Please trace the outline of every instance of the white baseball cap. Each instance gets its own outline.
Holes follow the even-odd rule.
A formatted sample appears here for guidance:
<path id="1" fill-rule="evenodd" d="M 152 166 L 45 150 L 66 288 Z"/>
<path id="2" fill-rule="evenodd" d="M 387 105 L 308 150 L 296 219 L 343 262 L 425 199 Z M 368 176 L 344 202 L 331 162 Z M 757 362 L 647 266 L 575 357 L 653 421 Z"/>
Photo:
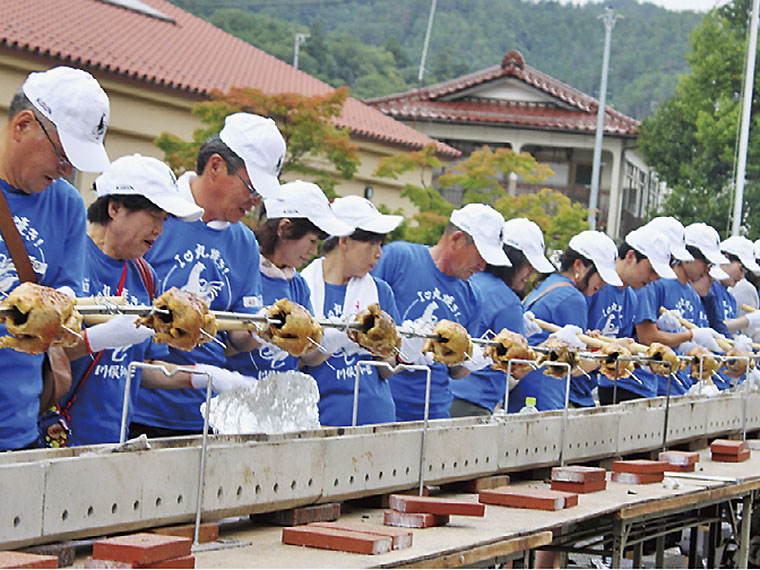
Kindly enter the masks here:
<path id="1" fill-rule="evenodd" d="M 450 217 L 450 222 L 470 236 L 473 240 L 477 249 L 481 256 L 488 264 L 498 266 L 512 266 L 502 247 L 501 234 L 504 220 L 501 214 L 487 204 L 471 203 L 453 211 Z"/>
<path id="2" fill-rule="evenodd" d="M 697 248 L 705 257 L 709 263 L 718 265 L 730 263 L 730 260 L 723 255 L 720 250 L 720 238 L 718 232 L 712 227 L 704 223 L 700 222 L 691 224 L 685 228 L 685 237 L 687 245 Z"/>
<path id="3" fill-rule="evenodd" d="M 95 180 L 96 196 L 100 197 L 110 195 L 138 195 L 144 197 L 161 209 L 169 214 L 186 221 L 195 221 L 201 217 L 204 210 L 181 196 L 174 173 L 166 164 L 156 158 L 135 154 L 118 158 Z"/>
<path id="4" fill-rule="evenodd" d="M 225 124 L 219 135 L 223 143 L 243 160 L 248 175 L 255 190 L 265 199 L 277 197 L 280 190 L 279 176 L 286 152 L 286 143 L 275 123 L 272 119 L 249 113 L 240 113 L 229 114 L 225 119 Z"/>
<path id="5" fill-rule="evenodd" d="M 677 278 L 676 274 L 670 266 L 670 253 L 669 242 L 666 236 L 659 231 L 644 226 L 630 232 L 625 238 L 625 242 L 640 253 L 646 256 L 656 273 L 662 278 L 673 279 Z"/>
<path id="6" fill-rule="evenodd" d="M 502 229 L 502 243 L 517 249 L 521 251 L 535 270 L 540 273 L 550 273 L 556 270 L 553 264 L 546 258 L 544 253 L 545 247 L 543 234 L 539 226 L 534 222 L 526 218 L 515 218 L 505 222 Z"/>
<path id="7" fill-rule="evenodd" d="M 754 242 L 753 247 L 754 254 L 756 259 L 760 259 L 760 239 L 759 239 Z"/>
<path id="8" fill-rule="evenodd" d="M 108 97 L 95 78 L 86 71 L 64 66 L 59 66 L 44 72 L 36 72 L 29 74 L 22 87 L 23 92 L 32 105 L 45 117 L 55 125 L 64 151 L 74 167 L 84 172 L 101 172 L 107 168 L 110 162 L 103 144 L 109 117 L 109 102 Z"/>
<path id="9" fill-rule="evenodd" d="M 718 281 L 722 281 L 731 278 L 719 265 L 712 265 L 709 269 L 708 273 L 710 277 L 714 280 Z"/>
<path id="10" fill-rule="evenodd" d="M 747 270 L 756 273 L 760 273 L 760 267 L 755 260 L 754 245 L 752 241 L 743 236 L 731 236 L 720 243 L 720 250 L 724 253 L 728 253 L 736 256 Z"/>
<path id="11" fill-rule="evenodd" d="M 598 231 L 587 230 L 580 233 L 571 238 L 568 247 L 593 262 L 594 265 L 605 283 L 614 286 L 623 286 L 623 283 L 616 271 L 615 266 L 618 252 L 613 240 L 603 233 Z"/>
<path id="12" fill-rule="evenodd" d="M 267 218 L 271 219 L 286 218 L 306 218 L 323 231 L 332 236 L 346 236 L 352 234 L 355 228 L 339 220 L 332 211 L 330 204 L 320 187 L 314 183 L 298 180 L 282 185 L 278 197 L 265 199 L 265 206 Z"/>
<path id="13" fill-rule="evenodd" d="M 397 215 L 388 215 L 380 213 L 372 202 L 355 194 L 335 199 L 331 205 L 332 211 L 339 220 L 355 228 L 379 234 L 385 234 L 394 230 L 403 222 L 403 216 Z"/>
<path id="14" fill-rule="evenodd" d="M 670 249 L 670 253 L 676 260 L 689 262 L 695 260 L 686 248 L 685 235 L 685 231 L 683 226 L 676 218 L 668 216 L 658 217 L 653 219 L 644 226 L 651 229 L 655 229 L 665 235 L 668 240 Z"/>

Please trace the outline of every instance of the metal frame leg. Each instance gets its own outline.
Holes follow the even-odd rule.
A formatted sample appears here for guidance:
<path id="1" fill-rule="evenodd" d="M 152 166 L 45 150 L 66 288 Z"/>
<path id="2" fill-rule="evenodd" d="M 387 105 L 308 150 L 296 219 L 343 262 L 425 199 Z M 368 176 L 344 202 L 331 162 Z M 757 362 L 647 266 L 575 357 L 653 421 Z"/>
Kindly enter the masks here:
<path id="1" fill-rule="evenodd" d="M 753 501 L 753 493 L 750 493 L 743 498 L 741 527 L 739 541 L 739 549 L 737 555 L 737 568 L 747 568 L 748 564 L 751 524 Z"/>
<path id="2" fill-rule="evenodd" d="M 623 555 L 625 548 L 626 537 L 624 521 L 614 520 L 613 523 L 611 565 L 612 568 L 623 568 Z"/>

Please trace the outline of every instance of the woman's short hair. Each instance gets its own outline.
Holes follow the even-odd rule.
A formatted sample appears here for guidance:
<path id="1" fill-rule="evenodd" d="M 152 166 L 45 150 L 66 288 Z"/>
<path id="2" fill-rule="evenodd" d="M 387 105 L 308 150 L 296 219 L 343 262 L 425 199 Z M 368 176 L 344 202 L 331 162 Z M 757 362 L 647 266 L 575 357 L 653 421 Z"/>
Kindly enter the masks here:
<path id="1" fill-rule="evenodd" d="M 498 277 L 504 281 L 510 288 L 513 288 L 512 283 L 517 272 L 530 263 L 524 253 L 519 249 L 509 245 L 504 245 L 503 249 L 512 264 L 511 266 L 495 266 L 490 264 L 486 264 L 485 271 Z"/>
<path id="2" fill-rule="evenodd" d="M 254 232 L 259 244 L 260 252 L 265 255 L 271 255 L 280 241 L 287 240 L 298 240 L 308 233 L 315 233 L 321 241 L 326 238 L 327 234 L 306 218 L 288 218 L 292 223 L 284 230 L 284 234 L 280 237 L 278 234 L 279 221 L 286 218 L 269 219 L 258 225 Z"/>
<path id="3" fill-rule="evenodd" d="M 109 205 L 112 203 L 119 203 L 131 212 L 144 210 L 162 212 L 164 211 L 142 195 L 127 195 L 113 194 L 97 198 L 87 209 L 87 218 L 89 222 L 102 225 L 107 225 L 111 220 L 109 212 Z"/>
<path id="4" fill-rule="evenodd" d="M 351 235 L 347 237 L 356 241 L 367 242 L 377 242 L 380 246 L 384 245 L 387 234 L 376 233 L 360 229 L 356 229 Z M 322 254 L 326 254 L 328 253 L 337 247 L 340 238 L 334 236 L 322 243 Z"/>
<path id="5" fill-rule="evenodd" d="M 563 252 L 560 258 L 560 272 L 564 273 L 572 268 L 576 260 L 581 260 L 584 266 L 590 268 L 582 280 L 576 284 L 577 288 L 582 291 L 586 289 L 588 286 L 590 279 L 597 271 L 596 267 L 592 261 L 569 247 L 567 247 Z"/>

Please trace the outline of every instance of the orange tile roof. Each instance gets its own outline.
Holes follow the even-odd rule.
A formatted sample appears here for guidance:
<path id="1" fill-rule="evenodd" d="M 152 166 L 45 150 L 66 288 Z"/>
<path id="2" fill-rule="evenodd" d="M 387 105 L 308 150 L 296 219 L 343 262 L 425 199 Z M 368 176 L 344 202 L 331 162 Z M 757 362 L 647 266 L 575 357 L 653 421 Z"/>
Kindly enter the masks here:
<path id="1" fill-rule="evenodd" d="M 153 17 L 98 0 L 4 0 L 0 23 L 0 49 L 40 56 L 52 60 L 51 65 L 61 63 L 82 67 L 100 75 L 116 75 L 185 93 L 189 96 L 205 97 L 213 88 L 225 92 L 234 87 L 256 87 L 267 93 L 295 92 L 308 96 L 327 94 L 333 88 L 317 79 L 163 0 L 141 0 L 146 4 L 171 18 L 173 22 Z M 417 149 L 434 142 L 440 154 L 451 157 L 460 156 L 458 151 L 411 128 L 350 97 L 345 104 L 342 115 L 335 121 L 338 126 L 349 128 L 354 136 Z"/>
<path id="2" fill-rule="evenodd" d="M 502 64 L 420 89 L 371 99 L 364 101 L 390 116 L 405 120 L 422 119 L 436 122 L 494 124 L 536 129 L 586 133 L 595 131 L 599 104 L 598 100 L 526 64 L 523 55 L 513 49 L 503 57 Z M 474 87 L 507 78 L 518 80 L 553 97 L 558 103 L 530 103 L 479 98 L 475 96 L 457 95 Z M 604 131 L 607 136 L 636 137 L 641 123 L 607 105 L 604 116 Z"/>

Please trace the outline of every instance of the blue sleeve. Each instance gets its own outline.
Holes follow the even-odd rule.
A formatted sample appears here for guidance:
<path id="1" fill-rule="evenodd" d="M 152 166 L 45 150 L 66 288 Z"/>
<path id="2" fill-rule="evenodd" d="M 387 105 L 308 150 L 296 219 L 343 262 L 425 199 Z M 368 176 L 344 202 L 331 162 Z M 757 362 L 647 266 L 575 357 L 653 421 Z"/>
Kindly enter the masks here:
<path id="1" fill-rule="evenodd" d="M 634 325 L 638 324 L 644 321 L 650 321 L 656 324 L 659 314 L 659 308 L 661 305 L 659 291 L 656 281 L 639 290 L 637 294 L 637 304 L 634 315 Z"/>
<path id="2" fill-rule="evenodd" d="M 713 293 L 709 293 L 705 296 L 700 298 L 709 324 L 709 327 L 721 334 L 730 338 L 732 335 L 723 320 L 723 312 L 720 307 L 717 297 Z"/>
<path id="3" fill-rule="evenodd" d="M 66 255 L 65 261 L 59 260 L 60 268 L 56 275 L 52 277 L 51 281 L 43 284 L 56 288 L 64 286 L 71 287 L 77 296 L 81 296 L 84 273 L 84 262 L 86 255 L 86 211 L 81 197 L 78 195 L 70 200 L 69 208 L 70 212 L 64 222 L 68 228 L 65 238 L 64 251 Z"/>
<path id="4" fill-rule="evenodd" d="M 580 327 L 583 331 L 587 331 L 588 321 L 588 311 L 585 297 L 575 295 L 571 295 L 564 299 L 556 305 L 554 313 L 556 316 L 555 324 L 562 326 L 568 324 L 572 324 Z"/>
<path id="5" fill-rule="evenodd" d="M 400 325 L 400 317 L 392 290 L 386 282 L 378 278 L 374 278 L 377 285 L 379 301 L 381 309 L 390 315 L 390 316 L 397 325 Z"/>
<path id="6" fill-rule="evenodd" d="M 403 252 L 403 246 L 401 242 L 393 242 L 383 247 L 381 257 L 371 274 L 374 277 L 380 278 L 392 287 L 398 272 Z"/>
<path id="7" fill-rule="evenodd" d="M 524 327 L 523 312 L 523 304 L 516 299 L 517 302 L 511 302 L 502 310 L 498 312 L 494 321 L 494 333 L 498 334 L 501 330 L 505 328 L 513 332 L 524 335 L 525 331 Z"/>
<path id="8" fill-rule="evenodd" d="M 313 315 L 314 311 L 311 299 L 311 294 L 310 289 L 305 279 L 297 272 L 293 278 L 293 285 L 296 292 L 296 301 L 303 306 Z"/>
<path id="9" fill-rule="evenodd" d="M 237 298 L 232 301 L 231 312 L 255 313 L 262 305 L 262 283 L 260 271 L 260 263 L 259 246 L 252 231 L 241 223 L 243 235 L 241 252 L 245 252 L 238 261 L 236 270 L 245 269 L 244 285 Z"/>

